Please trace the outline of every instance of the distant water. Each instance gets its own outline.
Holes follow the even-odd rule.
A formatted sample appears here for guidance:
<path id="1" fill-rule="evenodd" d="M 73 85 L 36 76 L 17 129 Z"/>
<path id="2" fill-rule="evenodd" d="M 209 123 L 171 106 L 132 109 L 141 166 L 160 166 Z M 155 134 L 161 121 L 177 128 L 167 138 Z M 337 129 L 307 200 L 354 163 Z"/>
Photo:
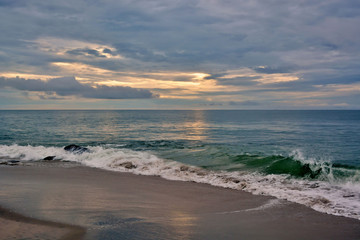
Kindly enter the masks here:
<path id="1" fill-rule="evenodd" d="M 0 161 L 15 159 L 23 161 L 39 161 L 47 156 L 55 156 L 59 160 L 68 160 L 103 169 L 147 175 L 155 175 L 172 180 L 192 181 L 211 184 L 217 186 L 243 190 L 257 194 L 269 195 L 306 205 L 318 211 L 360 219 L 360 111 L 153 111 L 127 111 L 0 111 Z M 69 144 L 76 144 L 90 148 L 90 153 L 75 154 L 64 151 L 63 147 Z"/>

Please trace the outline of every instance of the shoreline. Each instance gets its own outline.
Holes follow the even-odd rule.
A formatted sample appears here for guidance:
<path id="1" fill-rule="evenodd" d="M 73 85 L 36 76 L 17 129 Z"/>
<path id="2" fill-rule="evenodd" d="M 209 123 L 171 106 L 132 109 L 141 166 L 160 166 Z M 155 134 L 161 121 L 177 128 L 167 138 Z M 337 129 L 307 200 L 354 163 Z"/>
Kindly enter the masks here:
<path id="1" fill-rule="evenodd" d="M 288 239 L 360 239 L 360 224 L 359 220 L 320 213 L 302 205 L 281 200 L 272 197 L 252 195 L 243 191 L 227 189 L 199 183 L 174 181 L 166 180 L 160 177 L 135 175 L 130 173 L 114 172 L 71 164 L 42 163 L 35 166 L 0 166 L 0 221 L 8 220 L 13 227 L 16 221 L 48 228 L 47 232 L 54 233 L 53 239 L 72 240 L 85 235 L 84 239 L 113 239 L 117 237 L 124 239 Z M 0 230 L 0 238 L 7 234 Z M 55 233 L 58 228 L 63 232 Z M 64 229 L 68 231 L 64 235 Z"/>

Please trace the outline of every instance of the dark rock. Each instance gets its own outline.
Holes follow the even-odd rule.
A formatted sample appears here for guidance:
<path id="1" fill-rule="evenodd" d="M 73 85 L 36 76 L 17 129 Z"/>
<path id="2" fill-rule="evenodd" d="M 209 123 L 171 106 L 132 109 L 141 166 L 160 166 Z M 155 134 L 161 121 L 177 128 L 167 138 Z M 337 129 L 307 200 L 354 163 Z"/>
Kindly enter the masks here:
<path id="1" fill-rule="evenodd" d="M 188 171 L 189 169 L 189 167 L 187 166 L 181 166 L 180 169 L 180 171 Z"/>
<path id="2" fill-rule="evenodd" d="M 324 198 L 320 198 L 319 201 L 324 204 L 329 204 L 330 202 L 328 199 Z"/>
<path id="3" fill-rule="evenodd" d="M 54 160 L 56 156 L 48 156 L 43 159 L 43 160 L 48 161 Z"/>
<path id="4" fill-rule="evenodd" d="M 198 171 L 195 173 L 199 176 L 205 176 L 206 174 L 207 173 L 202 171 Z"/>
<path id="5" fill-rule="evenodd" d="M 315 184 L 312 184 L 308 187 L 311 188 L 318 188 L 319 186 L 319 184 L 317 183 L 313 183 Z"/>
<path id="6" fill-rule="evenodd" d="M 17 160 L 11 160 L 7 162 L 9 166 L 10 165 L 17 165 L 21 162 Z"/>
<path id="7" fill-rule="evenodd" d="M 21 161 L 17 160 L 12 160 L 8 161 L 8 163 L 19 163 Z"/>
<path id="8" fill-rule="evenodd" d="M 120 165 L 121 166 L 128 169 L 133 169 L 137 167 L 136 165 L 135 165 L 131 162 L 125 162 L 118 165 Z"/>
<path id="9" fill-rule="evenodd" d="M 72 145 L 65 146 L 64 149 L 66 151 L 72 152 L 77 154 L 81 154 L 85 152 L 89 152 L 89 149 L 84 147 L 79 146 L 74 144 L 70 144 Z"/>
<path id="10" fill-rule="evenodd" d="M 4 163 L 1 164 L 3 164 L 11 166 L 14 166 L 19 165 L 20 161 L 16 160 L 10 160 Z"/>
<path id="11" fill-rule="evenodd" d="M 346 194 L 348 195 L 343 195 L 344 198 L 356 197 L 355 196 L 354 194 Z"/>
<path id="12" fill-rule="evenodd" d="M 248 185 L 244 182 L 240 182 L 242 183 L 240 185 L 241 189 L 245 189 L 247 186 Z"/>

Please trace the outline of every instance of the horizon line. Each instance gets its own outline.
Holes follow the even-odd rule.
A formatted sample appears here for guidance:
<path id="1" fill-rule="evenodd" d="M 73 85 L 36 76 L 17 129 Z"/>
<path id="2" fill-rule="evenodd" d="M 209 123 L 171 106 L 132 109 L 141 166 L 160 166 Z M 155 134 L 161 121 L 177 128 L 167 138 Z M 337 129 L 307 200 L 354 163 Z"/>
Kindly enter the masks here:
<path id="1" fill-rule="evenodd" d="M 68 109 L 64 108 L 66 109 L 0 109 L 0 111 L 360 111 L 360 109 L 135 109 L 137 108 L 131 109 Z"/>

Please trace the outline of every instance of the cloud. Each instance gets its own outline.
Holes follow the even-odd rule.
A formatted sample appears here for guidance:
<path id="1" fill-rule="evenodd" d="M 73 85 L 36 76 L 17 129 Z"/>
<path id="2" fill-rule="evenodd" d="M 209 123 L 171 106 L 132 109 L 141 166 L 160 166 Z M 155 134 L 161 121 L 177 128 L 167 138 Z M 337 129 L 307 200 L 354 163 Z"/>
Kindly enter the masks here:
<path id="1" fill-rule="evenodd" d="M 258 66 L 260 67 L 255 67 L 253 68 L 256 72 L 261 73 L 269 74 L 284 73 L 288 73 L 290 72 L 288 67 L 276 67 L 262 66 Z"/>
<path id="2" fill-rule="evenodd" d="M 243 77 L 225 78 L 217 79 L 218 84 L 224 85 L 239 86 L 252 86 L 257 84 L 259 83 L 255 80 L 258 80 L 262 78 L 261 76 L 254 76 L 250 77 Z"/>
<path id="3" fill-rule="evenodd" d="M 356 83 L 360 72 L 360 48 L 358 27 L 360 23 L 360 3 L 353 0 L 329 0 L 325 1 L 303 0 L 299 1 L 267 0 L 185 0 L 181 1 L 149 0 L 115 0 L 97 1 L 73 0 L 54 1 L 32 0 L 0 0 L 0 33 L 0 68 L 4 76 L 8 73 L 25 73 L 50 76 L 75 76 L 88 82 L 100 82 L 105 79 L 121 81 L 128 86 L 137 86 L 137 80 L 157 87 L 164 80 L 169 82 L 169 86 L 190 84 L 194 79 L 190 76 L 169 77 L 165 76 L 140 78 L 146 73 L 167 72 L 199 72 L 213 74 L 203 79 L 216 84 L 211 91 L 226 91 L 231 90 L 239 92 L 239 98 L 246 91 L 254 95 L 252 99 L 262 99 L 263 91 L 300 92 L 309 92 L 318 91 L 317 85 Z M 71 89 L 64 91 L 56 89 L 56 94 L 71 94 L 81 97 L 118 98 L 110 86 L 80 85 L 71 93 Z M 51 82 L 46 84 L 34 82 L 29 79 L 22 87 L 18 85 L 16 89 L 45 89 L 50 88 Z M 289 76 L 299 76 L 299 80 L 291 82 L 277 82 L 276 78 L 282 74 Z M 147 95 L 128 89 L 115 89 L 124 96 Z M 246 68 L 252 72 L 230 77 L 226 73 Z M 204 100 L 212 94 L 199 92 L 199 96 Z M 169 91 L 168 97 L 178 97 Z M 67 63 L 69 67 L 60 67 Z M 75 66 L 86 66 L 80 69 Z M 91 69 L 99 70 L 94 73 Z"/>
<path id="4" fill-rule="evenodd" d="M 76 48 L 69 50 L 68 50 L 64 53 L 77 56 L 81 56 L 101 58 L 122 58 L 121 56 L 114 51 L 108 48 L 104 48 L 100 47 L 97 49 L 86 47 L 84 48 Z"/>
<path id="5" fill-rule="evenodd" d="M 151 98 L 155 98 L 159 96 L 145 89 L 138 89 L 129 87 L 115 86 L 107 86 L 101 85 L 91 86 L 86 84 L 82 84 L 73 77 L 54 78 L 47 81 L 43 81 L 34 79 L 12 78 L 8 78 L 0 77 L 0 88 L 10 87 L 17 90 L 35 92 L 41 92 L 46 95 L 41 95 L 43 99 L 58 99 L 54 94 L 54 93 L 58 96 L 74 96 L 86 98 L 103 99 L 132 99 Z"/>
<path id="6" fill-rule="evenodd" d="M 232 108 L 243 107 L 247 108 L 248 107 L 255 107 L 260 106 L 262 105 L 258 102 L 252 101 L 230 101 L 226 102 L 207 102 L 200 104 L 202 105 L 212 107 L 226 107 L 228 106 Z"/>
<path id="7" fill-rule="evenodd" d="M 242 76 L 231 76 L 231 74 L 227 73 L 214 73 L 216 74 L 211 74 L 205 77 L 204 78 L 204 79 L 211 80 L 216 80 L 217 84 L 220 85 L 240 86 L 251 86 L 256 85 L 260 82 L 256 81 L 262 78 L 263 77 L 259 75 L 257 76 L 253 76 L 255 74 L 251 73 L 252 76 L 247 76 L 245 75 L 247 74 L 242 74 Z"/>
<path id="8" fill-rule="evenodd" d="M 95 49 L 85 48 L 81 49 L 81 48 L 79 49 L 75 49 L 67 51 L 66 53 L 73 55 L 86 55 L 84 56 L 90 55 L 96 57 L 102 57 L 106 58 L 106 55 L 103 54 L 99 51 Z"/>
<path id="9" fill-rule="evenodd" d="M 110 0 L 103 4 L 95 2 L 88 4 L 82 0 L 65 0 L 60 2 L 32 0 L 26 1 L 1 1 L 5 7 L 0 8 L 1 21 L 9 23 L 0 27 L 2 34 L 0 41 L 7 39 L 5 53 L 17 49 L 23 49 L 13 56 L 14 60 L 29 64 L 41 54 L 30 44 L 19 40 L 32 40 L 43 36 L 84 41 L 91 41 L 114 47 L 111 52 L 122 55 L 138 62 L 125 66 L 128 68 L 139 69 L 152 65 L 158 68 L 176 70 L 200 68 L 204 69 L 206 65 L 223 67 L 227 70 L 237 66 L 255 68 L 260 65 L 269 66 L 281 66 L 285 63 L 292 65 L 287 60 L 286 56 L 293 51 L 302 50 L 318 50 L 317 56 L 332 50 L 343 52 L 349 45 L 359 49 L 359 45 L 355 42 L 359 35 L 355 29 L 359 22 L 359 6 L 351 1 L 341 1 L 331 0 L 324 2 L 305 0 L 300 3 L 292 3 L 281 0 L 274 0 L 270 2 L 255 0 L 251 4 L 246 1 L 206 1 L 202 0 L 186 1 L 166 1 L 160 0 L 150 1 L 118 1 Z M 68 50 L 68 54 L 93 56 L 95 58 L 103 58 L 110 52 L 97 49 L 81 48 Z M 264 73 L 282 73 L 293 70 L 271 67 L 257 71 Z M 50 59 L 45 59 L 37 64 L 44 68 Z M 32 57 L 24 57 L 23 50 L 31 51 Z M 114 69 L 115 63 L 102 63 L 103 67 L 110 66 Z M 293 60 L 300 65 L 306 63 Z M 118 70 L 124 65 L 117 64 Z M 11 2 L 20 2 L 23 4 L 15 4 Z M 353 38 L 353 44 L 348 43 Z"/>
<path id="10" fill-rule="evenodd" d="M 259 102 L 253 101 L 230 101 L 228 104 L 231 106 L 259 106 L 260 104 Z"/>

